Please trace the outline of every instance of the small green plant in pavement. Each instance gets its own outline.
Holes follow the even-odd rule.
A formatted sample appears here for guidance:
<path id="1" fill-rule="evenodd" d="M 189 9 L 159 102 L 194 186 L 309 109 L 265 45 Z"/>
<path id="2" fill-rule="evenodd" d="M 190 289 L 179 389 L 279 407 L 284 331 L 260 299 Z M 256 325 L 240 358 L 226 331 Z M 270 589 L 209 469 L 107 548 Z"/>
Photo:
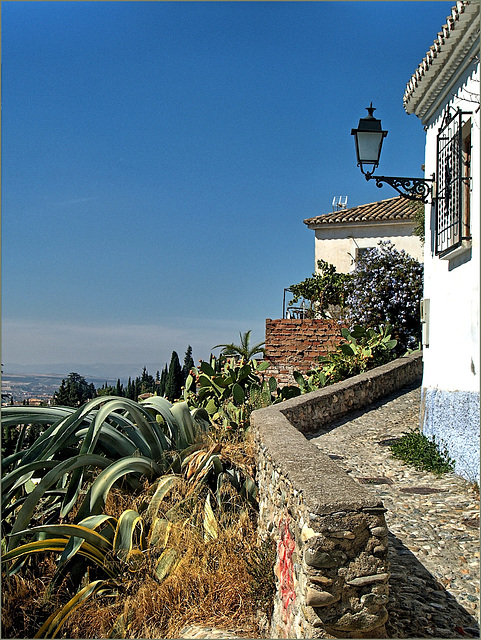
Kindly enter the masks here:
<path id="1" fill-rule="evenodd" d="M 437 475 L 454 471 L 454 461 L 450 458 L 446 445 L 438 445 L 433 436 L 431 439 L 418 431 L 412 431 L 405 434 L 400 438 L 389 445 L 393 457 L 413 466 L 418 470 L 430 471 Z"/>

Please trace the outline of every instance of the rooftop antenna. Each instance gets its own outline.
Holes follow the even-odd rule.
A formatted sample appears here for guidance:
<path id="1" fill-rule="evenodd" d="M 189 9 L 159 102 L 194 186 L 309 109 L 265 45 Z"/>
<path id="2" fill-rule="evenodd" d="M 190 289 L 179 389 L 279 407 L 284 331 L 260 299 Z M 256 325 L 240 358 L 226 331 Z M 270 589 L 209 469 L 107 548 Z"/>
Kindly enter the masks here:
<path id="1" fill-rule="evenodd" d="M 339 195 L 337 203 L 336 201 L 336 197 L 333 198 L 332 204 L 333 212 L 334 212 L 347 209 L 347 204 L 348 196 L 340 196 Z"/>

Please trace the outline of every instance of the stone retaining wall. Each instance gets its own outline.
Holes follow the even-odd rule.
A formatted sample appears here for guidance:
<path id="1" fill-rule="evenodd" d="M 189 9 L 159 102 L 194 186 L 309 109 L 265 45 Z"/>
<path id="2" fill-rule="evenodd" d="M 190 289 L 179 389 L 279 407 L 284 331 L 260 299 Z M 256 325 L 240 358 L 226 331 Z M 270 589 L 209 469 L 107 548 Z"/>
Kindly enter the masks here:
<path id="1" fill-rule="evenodd" d="M 388 594 L 387 530 L 382 502 L 365 487 L 355 481 L 300 433 L 317 431 L 342 414 L 369 404 L 378 398 L 419 379 L 422 372 L 422 360 L 420 354 L 404 358 L 336 385 L 252 413 L 251 420 L 256 443 L 260 509 L 260 536 L 272 535 L 277 542 L 277 559 L 276 564 L 277 588 L 270 632 L 270 638 L 385 638 Z"/>

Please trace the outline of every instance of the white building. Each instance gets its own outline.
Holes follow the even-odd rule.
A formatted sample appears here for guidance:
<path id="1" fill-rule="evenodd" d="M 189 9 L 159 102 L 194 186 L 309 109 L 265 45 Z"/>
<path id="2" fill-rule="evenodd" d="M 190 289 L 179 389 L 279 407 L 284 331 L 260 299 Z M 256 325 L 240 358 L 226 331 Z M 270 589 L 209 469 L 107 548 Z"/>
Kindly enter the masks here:
<path id="1" fill-rule="evenodd" d="M 424 315 L 423 334 L 424 357 L 422 429 L 425 434 L 445 443 L 456 462 L 456 472 L 469 479 L 479 481 L 479 366 L 480 194 L 480 157 L 479 76 L 480 32 L 479 0 L 457 3 L 438 36 L 408 83 L 404 96 L 404 107 L 408 114 L 416 114 L 426 129 L 425 177 L 435 174 L 435 198 L 425 207 L 426 235 L 424 262 L 425 276 L 423 311 Z"/>
<path id="2" fill-rule="evenodd" d="M 347 209 L 343 209 L 304 220 L 308 228 L 315 231 L 315 265 L 318 260 L 323 260 L 335 266 L 338 272 L 347 273 L 355 269 L 357 259 L 366 249 L 376 247 L 380 241 L 390 240 L 397 250 L 403 250 L 421 262 L 423 261 L 423 248 L 420 238 L 413 234 L 415 223 L 414 214 L 419 204 L 400 196 Z"/>

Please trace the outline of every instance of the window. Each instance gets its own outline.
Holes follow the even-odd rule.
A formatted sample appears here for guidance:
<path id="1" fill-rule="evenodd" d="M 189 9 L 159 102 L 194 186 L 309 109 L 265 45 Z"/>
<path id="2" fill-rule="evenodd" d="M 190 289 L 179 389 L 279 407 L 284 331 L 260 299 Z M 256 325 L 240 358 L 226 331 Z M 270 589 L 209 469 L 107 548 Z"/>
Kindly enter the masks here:
<path id="1" fill-rule="evenodd" d="M 448 109 L 441 125 L 437 138 L 436 207 L 435 234 L 435 253 L 440 257 L 450 257 L 455 249 L 462 248 L 470 238 L 469 224 L 470 208 L 470 166 L 471 152 L 470 119 L 463 126 L 462 119 L 464 113 L 459 110 Z"/>
<path id="2" fill-rule="evenodd" d="M 364 257 L 369 250 L 373 248 L 374 247 L 364 247 L 362 248 L 356 247 L 355 252 L 355 258 L 356 262 L 360 259 L 358 258 Z"/>

